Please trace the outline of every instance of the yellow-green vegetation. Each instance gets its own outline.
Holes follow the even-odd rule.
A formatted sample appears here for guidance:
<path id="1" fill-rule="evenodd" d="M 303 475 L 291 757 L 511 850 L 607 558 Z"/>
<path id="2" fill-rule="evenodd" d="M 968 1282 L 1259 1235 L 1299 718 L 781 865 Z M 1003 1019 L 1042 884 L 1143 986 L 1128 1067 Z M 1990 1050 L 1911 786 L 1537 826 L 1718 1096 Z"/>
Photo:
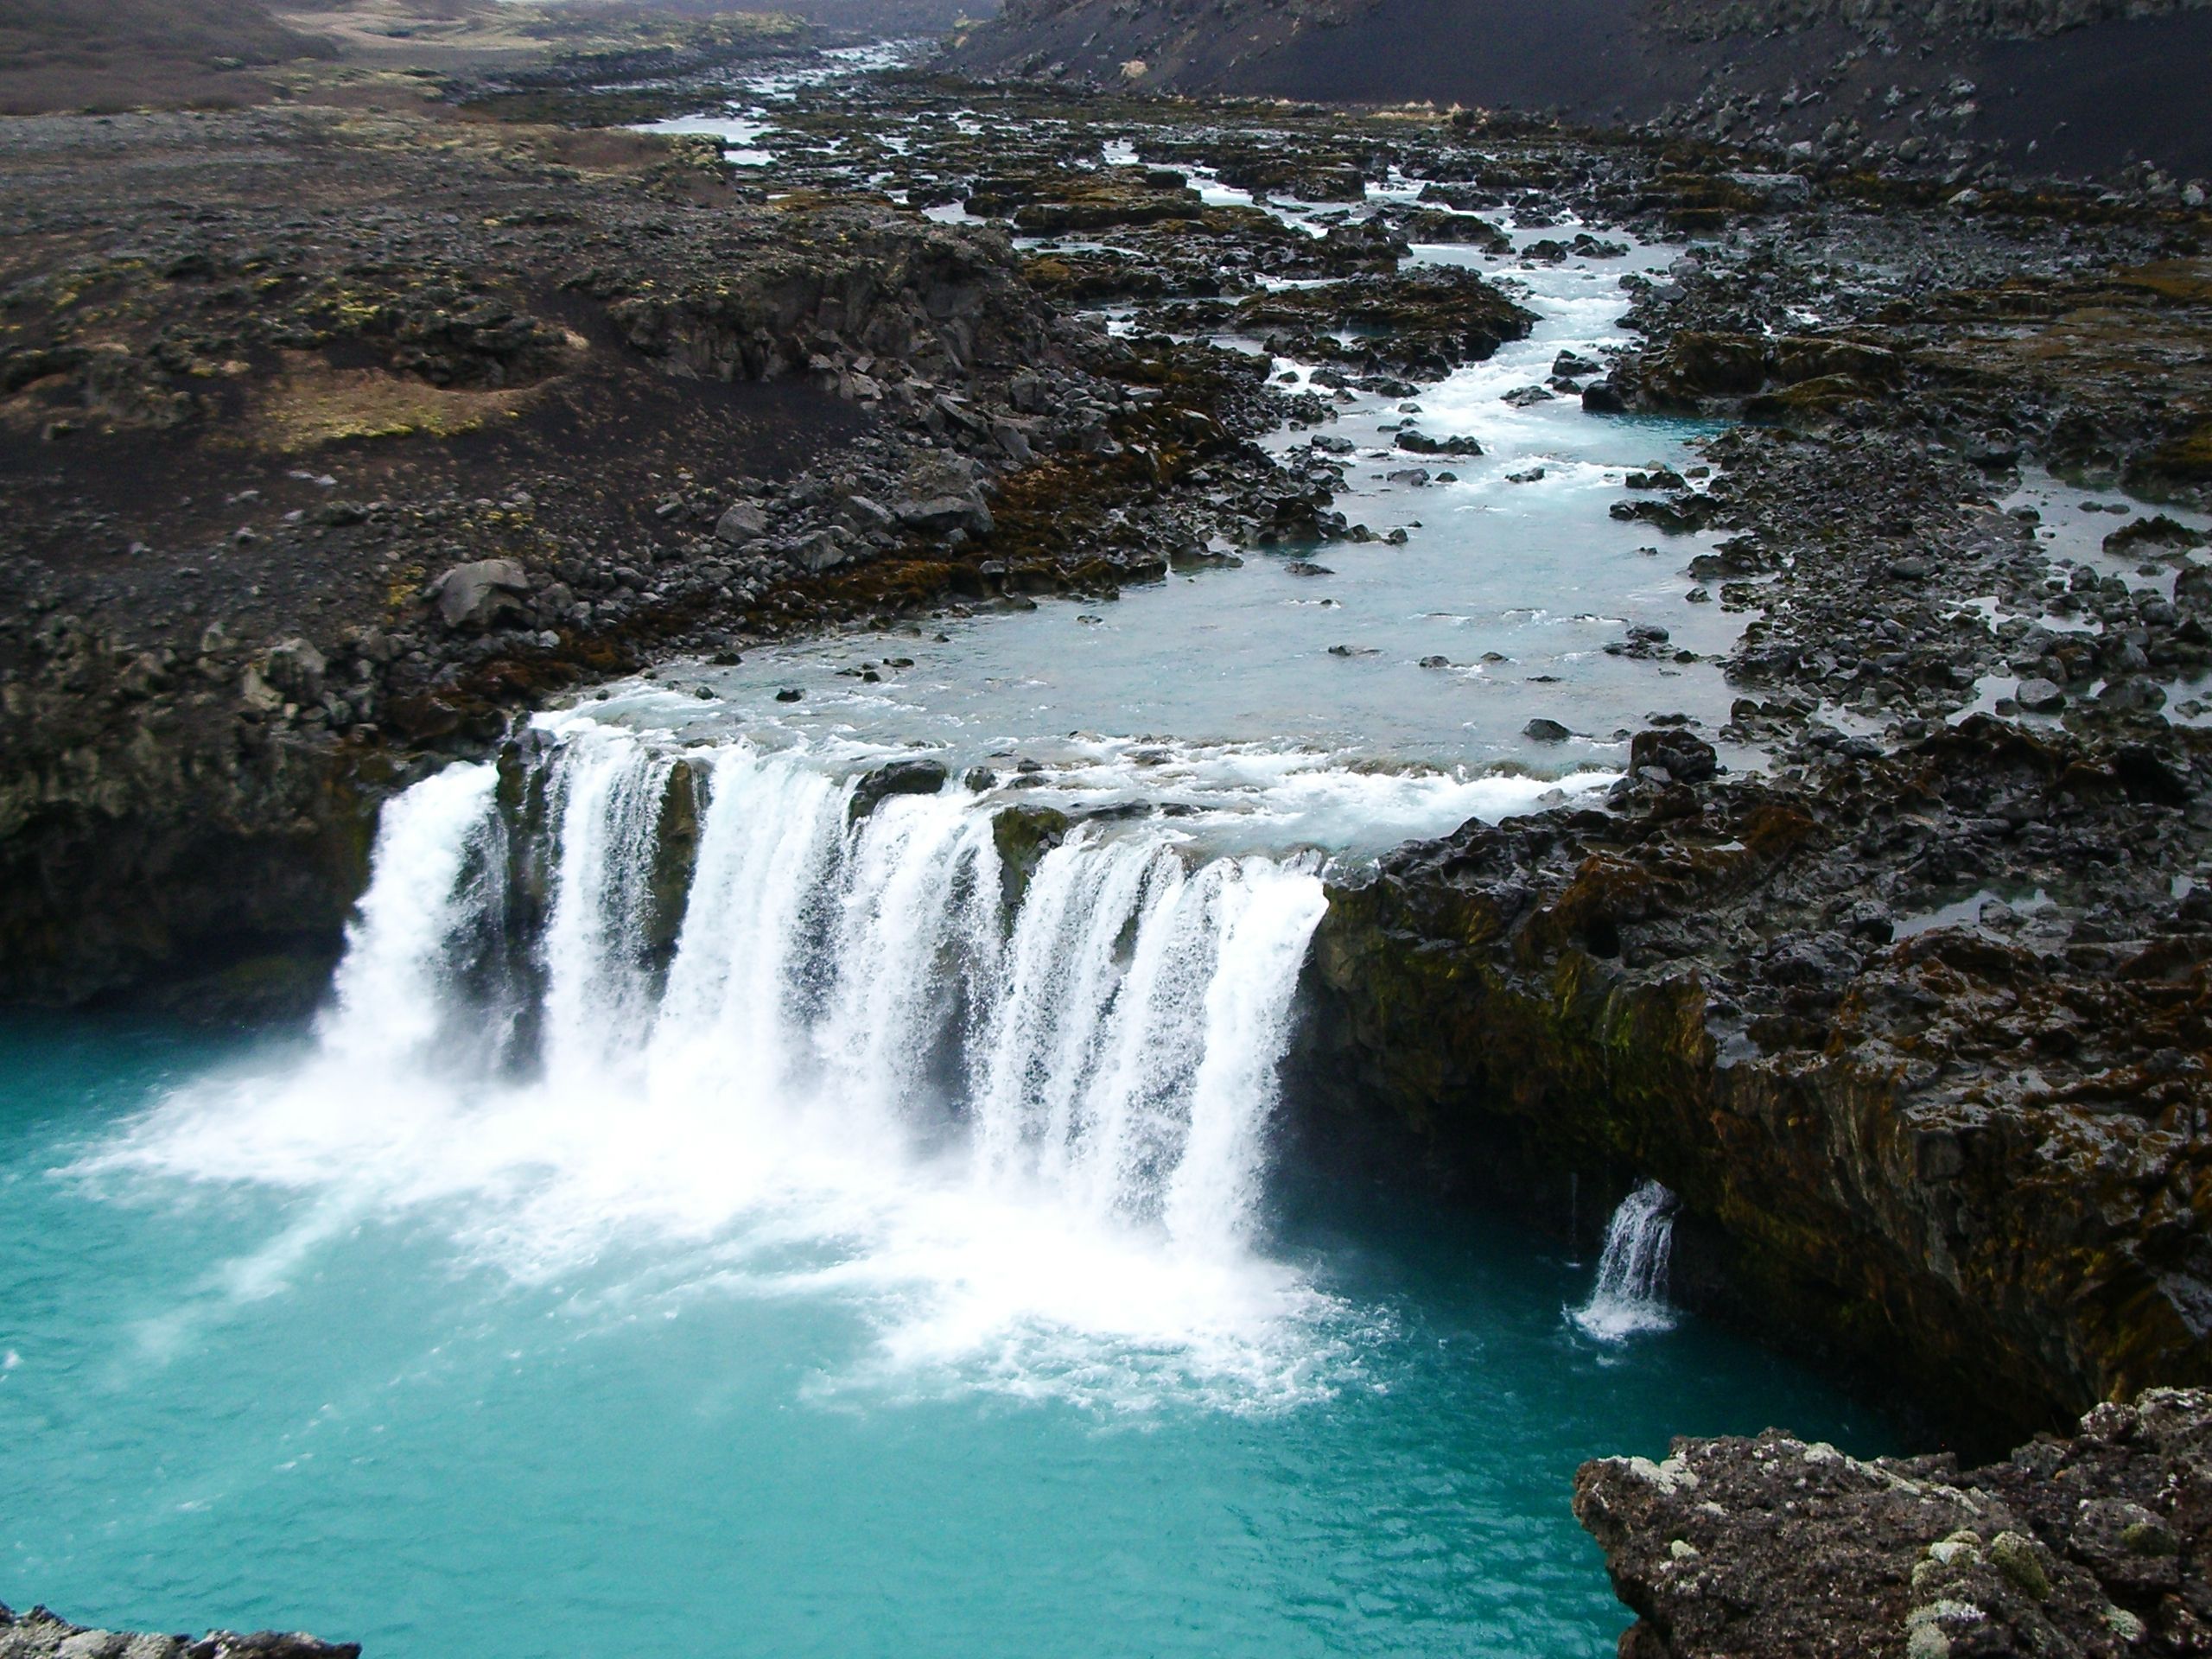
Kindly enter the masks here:
<path id="1" fill-rule="evenodd" d="M 302 353 L 288 363 L 285 372 L 259 398 L 247 429 L 252 441 L 283 454 L 299 454 L 340 442 L 411 437 L 447 438 L 482 428 L 487 422 L 516 415 L 532 399 L 534 388 L 481 390 L 439 388 L 415 378 L 372 369 L 334 369 Z"/>

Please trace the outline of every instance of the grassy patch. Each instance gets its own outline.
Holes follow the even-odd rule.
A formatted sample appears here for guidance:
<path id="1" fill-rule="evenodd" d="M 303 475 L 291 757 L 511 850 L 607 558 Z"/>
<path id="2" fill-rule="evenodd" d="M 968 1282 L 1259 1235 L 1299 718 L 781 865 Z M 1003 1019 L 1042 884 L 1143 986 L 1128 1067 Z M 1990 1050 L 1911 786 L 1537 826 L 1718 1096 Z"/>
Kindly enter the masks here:
<path id="1" fill-rule="evenodd" d="M 255 442 L 281 454 L 299 454 L 337 442 L 412 437 L 447 439 L 518 413 L 531 399 L 537 388 L 479 390 L 440 388 L 415 378 L 375 369 L 334 369 L 317 359 L 298 353 L 257 403 L 247 429 Z"/>

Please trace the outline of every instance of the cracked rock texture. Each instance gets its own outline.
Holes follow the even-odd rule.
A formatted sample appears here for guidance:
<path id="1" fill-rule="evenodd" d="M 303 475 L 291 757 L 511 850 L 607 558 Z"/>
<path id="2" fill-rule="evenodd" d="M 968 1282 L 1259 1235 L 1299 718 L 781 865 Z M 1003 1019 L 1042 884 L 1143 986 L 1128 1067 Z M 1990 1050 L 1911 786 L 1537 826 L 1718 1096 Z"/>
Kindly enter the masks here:
<path id="1" fill-rule="evenodd" d="M 2212 1525 L 2212 1393 L 2158 1389 L 2131 1406 L 2099 1405 L 2070 1438 L 2040 1437 L 2002 1461 L 1961 1472 L 1949 1456 L 1862 1460 L 1771 1430 L 1756 1439 L 1675 1440 L 1668 1459 L 1609 1458 L 1586 1463 L 1575 1479 L 1574 1513 L 1605 1550 L 1617 1592 L 1640 1617 L 1619 1643 L 1623 1659 L 1777 1659 L 1777 1656 L 2101 1656 L 2201 1654 L 2212 1638 L 2212 1586 L 2203 1554 Z"/>

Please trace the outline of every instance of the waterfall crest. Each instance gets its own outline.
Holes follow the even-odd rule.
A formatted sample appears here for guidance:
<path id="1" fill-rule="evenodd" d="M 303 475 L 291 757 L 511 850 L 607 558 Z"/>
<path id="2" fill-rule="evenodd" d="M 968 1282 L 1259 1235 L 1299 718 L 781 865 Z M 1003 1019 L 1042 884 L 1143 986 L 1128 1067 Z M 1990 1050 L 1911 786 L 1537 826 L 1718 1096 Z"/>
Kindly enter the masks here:
<path id="1" fill-rule="evenodd" d="M 1671 1329 L 1675 1316 L 1667 1297 L 1675 1196 L 1658 1182 L 1646 1179 L 1625 1196 L 1609 1220 L 1590 1300 L 1570 1315 L 1579 1329 L 1602 1341 L 1617 1342 L 1638 1334 Z"/>

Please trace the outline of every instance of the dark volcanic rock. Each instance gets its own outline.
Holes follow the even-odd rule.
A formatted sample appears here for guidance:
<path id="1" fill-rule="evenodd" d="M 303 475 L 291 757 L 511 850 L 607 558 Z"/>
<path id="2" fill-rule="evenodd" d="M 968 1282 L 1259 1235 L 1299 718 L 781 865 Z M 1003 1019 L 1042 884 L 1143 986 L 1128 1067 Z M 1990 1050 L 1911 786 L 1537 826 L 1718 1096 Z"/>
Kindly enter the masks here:
<path id="1" fill-rule="evenodd" d="M 1232 92 L 1383 105 L 1422 102 L 1590 125 L 1642 123 L 1687 139 L 1760 138 L 1771 149 L 1738 188 L 1764 211 L 1791 207 L 1793 193 L 1765 183 L 1785 161 L 1862 162 L 1872 148 L 1936 171 L 1999 155 L 2018 166 L 2109 172 L 2142 156 L 2185 176 L 2212 171 L 2212 143 L 2195 121 L 2196 69 L 2212 50 L 2212 20 L 2194 0 L 2012 0 L 1938 7 L 1808 0 L 1493 0 L 1473 28 L 1459 0 L 1221 0 L 1203 15 L 1185 0 L 1009 0 L 994 21 L 956 35 L 950 60 L 968 73 L 1022 73 L 1152 91 Z M 1512 116 L 1477 118 L 1510 128 Z"/>
<path id="2" fill-rule="evenodd" d="M 1605 1549 L 1616 1592 L 1640 1617 L 1619 1649 L 1634 1659 L 1765 1659 L 1793 1654 L 1941 1659 L 1948 1655 L 2177 1655 L 2199 1652 L 2212 1611 L 2212 1395 L 2198 1390 L 2149 1390 L 2133 1405 L 2101 1404 L 2082 1418 L 2072 1438 L 2039 1438 L 2000 1463 L 1961 1471 L 1949 1457 L 1860 1460 L 1775 1431 L 1751 1439 L 1676 1440 L 1667 1459 L 1605 1459 L 1585 1464 L 1575 1478 L 1574 1512 Z"/>
<path id="3" fill-rule="evenodd" d="M 1847 1363 L 1971 1440 L 2047 1427 L 2113 1393 L 2212 1372 L 2212 1249 L 2196 1207 L 2212 1175 L 2192 1127 L 2212 1098 L 2212 1030 L 2206 1015 L 2212 931 L 2177 911 L 2165 871 L 2195 866 L 2212 747 L 2190 739 L 2048 741 L 1977 717 L 1885 758 L 1840 744 L 1775 780 L 1712 778 L 1713 748 L 1677 728 L 1645 733 L 1611 812 L 1561 809 L 1400 849 L 1368 880 L 1334 887 L 1315 943 L 1316 1013 L 1306 1071 L 1326 1084 L 1320 1107 L 1396 1125 L 1447 1179 L 1532 1192 L 1579 1171 L 1586 1193 L 1649 1174 L 1677 1192 L 1699 1269 L 1683 1294 Z M 1996 881 L 2049 903 L 2029 912 L 1988 902 L 1962 924 L 1899 925 Z"/>
<path id="4" fill-rule="evenodd" d="M 940 791 L 950 775 L 943 762 L 928 759 L 894 760 L 864 775 L 855 786 L 848 808 L 849 817 L 855 822 L 871 814 L 886 798 L 897 794 L 935 794 Z"/>
<path id="5" fill-rule="evenodd" d="M 1236 327 L 1261 337 L 1276 353 L 1438 378 L 1462 364 L 1487 359 L 1505 341 L 1525 337 L 1536 318 L 1472 270 L 1447 267 L 1386 277 L 1361 278 L 1328 286 L 1261 294 L 1240 302 L 1234 315 Z M 1352 336 L 1349 343 L 1337 337 L 1347 330 Z"/>
<path id="6" fill-rule="evenodd" d="M 20 1617 L 0 1605 L 0 1659 L 93 1659 L 93 1656 L 114 1656 L 116 1659 L 359 1659 L 359 1643 L 333 1644 L 301 1633 L 213 1631 L 196 1640 L 186 1636 L 118 1633 L 74 1625 L 40 1606 Z"/>

